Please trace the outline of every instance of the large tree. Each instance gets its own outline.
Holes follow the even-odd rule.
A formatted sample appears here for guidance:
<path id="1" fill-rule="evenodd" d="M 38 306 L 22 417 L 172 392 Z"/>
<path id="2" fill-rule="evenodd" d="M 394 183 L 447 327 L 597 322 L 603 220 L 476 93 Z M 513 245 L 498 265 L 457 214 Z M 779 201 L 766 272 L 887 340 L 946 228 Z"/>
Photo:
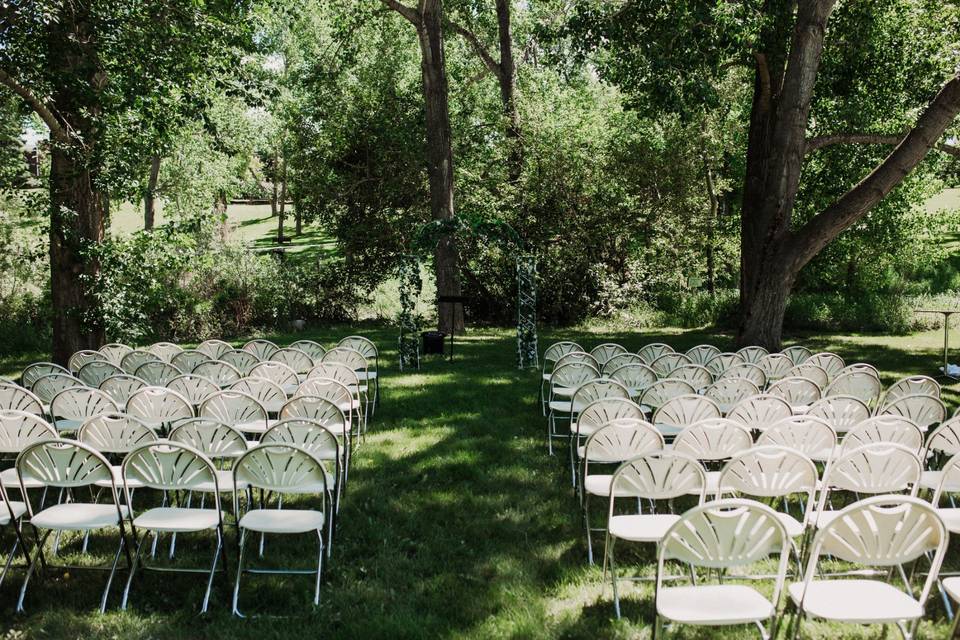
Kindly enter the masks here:
<path id="1" fill-rule="evenodd" d="M 420 0 L 417 7 L 408 6 L 397 0 L 381 0 L 389 7 L 409 21 L 416 29 L 421 55 L 421 75 L 425 112 L 427 164 L 432 218 L 439 221 L 450 220 L 454 218 L 454 170 L 449 105 L 449 92 L 445 60 L 443 26 L 444 22 L 442 0 Z M 437 244 L 434 253 L 438 296 L 461 297 L 459 254 L 453 236 L 443 236 Z M 438 304 L 437 312 L 439 329 L 448 333 L 463 330 L 463 305 L 444 302 Z"/>
<path id="2" fill-rule="evenodd" d="M 960 8 L 921 0 L 873 0 L 836 6 L 836 0 L 799 0 L 795 2 L 716 3 L 699 0 L 665 5 L 648 0 L 630 0 L 613 8 L 582 0 L 569 28 L 601 53 L 599 66 L 621 85 L 640 96 L 647 106 L 687 114 L 705 106 L 723 109 L 710 89 L 730 66 L 748 64 L 752 69 L 753 89 L 741 200 L 741 310 L 737 342 L 779 348 L 787 300 L 800 271 L 842 232 L 864 218 L 935 149 L 957 153 L 944 136 L 960 111 L 960 83 L 957 36 L 960 31 Z M 864 159 L 860 179 L 820 201 L 802 203 L 813 212 L 800 221 L 795 214 L 809 155 L 828 146 L 845 143 L 886 145 L 893 148 L 875 161 Z"/>
<path id="3" fill-rule="evenodd" d="M 50 286 L 53 309 L 53 359 L 63 363 L 76 350 L 98 348 L 105 340 L 101 310 L 92 287 L 100 268 L 96 253 L 104 235 L 111 183 L 126 181 L 135 170 L 139 179 L 151 153 L 132 159 L 129 152 L 138 146 L 130 140 L 148 140 L 158 133 L 185 100 L 183 93 L 200 76 L 217 68 L 214 52 L 234 30 L 233 23 L 245 13 L 243 0 L 208 0 L 204 2 L 168 0 L 146 3 L 129 0 L 40 0 L 0 5 L 0 82 L 35 112 L 49 128 L 51 144 L 49 215 Z"/>

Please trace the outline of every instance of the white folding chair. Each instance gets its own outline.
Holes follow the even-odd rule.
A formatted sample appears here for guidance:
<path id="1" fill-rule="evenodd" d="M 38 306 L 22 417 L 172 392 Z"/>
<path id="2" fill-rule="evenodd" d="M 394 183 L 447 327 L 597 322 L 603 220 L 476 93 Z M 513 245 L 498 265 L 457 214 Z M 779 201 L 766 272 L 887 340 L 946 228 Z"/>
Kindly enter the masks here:
<path id="1" fill-rule="evenodd" d="M 50 414 L 54 428 L 60 433 L 76 431 L 83 422 L 88 418 L 109 413 L 118 413 L 122 410 L 107 394 L 99 390 L 86 387 L 72 387 L 59 392 L 50 402 Z"/>
<path id="2" fill-rule="evenodd" d="M 39 483 L 50 488 L 59 488 L 74 494 L 73 499 L 35 511 L 25 496 L 30 523 L 37 533 L 37 543 L 23 582 L 16 608 L 19 613 L 25 610 L 23 604 L 30 579 L 40 562 L 45 570 L 52 566 L 43 557 L 43 548 L 51 533 L 77 531 L 85 533 L 105 529 L 119 529 L 119 541 L 100 603 L 100 613 L 105 611 L 111 585 L 122 553 L 126 552 L 128 567 L 132 561 L 126 542 L 125 521 L 128 511 L 120 502 L 110 464 L 100 453 L 81 443 L 69 440 L 48 440 L 32 444 L 25 448 L 17 458 L 16 466 L 24 497 L 28 484 Z M 75 489 L 94 486 L 98 483 L 109 483 L 109 503 L 81 502 Z"/>
<path id="3" fill-rule="evenodd" d="M 156 430 L 161 430 L 172 427 L 179 421 L 194 417 L 194 409 L 190 401 L 178 393 L 167 388 L 151 386 L 138 390 L 131 395 L 126 404 L 126 413 L 137 418 L 145 424 Z"/>
<path id="4" fill-rule="evenodd" d="M 738 350 L 736 353 L 740 355 L 746 363 L 757 364 L 770 353 L 764 348 L 759 346 L 745 346 Z"/>
<path id="5" fill-rule="evenodd" d="M 227 363 L 219 361 L 205 361 L 196 366 L 191 373 L 192 375 L 207 378 L 223 389 L 242 377 L 241 373 L 233 366 Z"/>
<path id="6" fill-rule="evenodd" d="M 279 347 L 271 341 L 262 339 L 257 339 L 249 341 L 243 345 L 242 350 L 247 351 L 254 355 L 259 361 L 265 361 L 269 359 L 272 354 L 279 350 Z"/>
<path id="7" fill-rule="evenodd" d="M 194 349 L 187 349 L 173 356 L 171 360 L 171 364 L 180 370 L 186 373 L 192 372 L 197 365 L 210 359 L 209 355 L 202 351 Z"/>
<path id="8" fill-rule="evenodd" d="M 827 421 L 838 434 L 844 434 L 858 424 L 869 418 L 871 414 L 869 408 L 860 400 L 851 396 L 833 396 L 823 398 L 811 406 L 805 414 L 809 416 L 821 418 Z"/>
<path id="9" fill-rule="evenodd" d="M 703 366 L 713 357 L 721 353 L 720 349 L 715 346 L 706 344 L 702 344 L 693 347 L 686 351 L 686 355 L 694 363 Z"/>
<path id="10" fill-rule="evenodd" d="M 250 509 L 239 519 L 238 526 L 240 532 L 238 569 L 234 589 L 232 610 L 235 615 L 242 616 L 239 609 L 240 576 L 246 573 L 315 574 L 314 605 L 319 604 L 320 590 L 324 551 L 324 527 L 329 514 L 327 499 L 326 473 L 321 462 L 305 450 L 294 445 L 264 444 L 256 447 L 239 458 L 234 467 L 234 482 L 265 490 L 274 496 L 314 494 L 322 497 L 321 509 L 266 508 Z M 316 570 L 245 568 L 245 543 L 248 532 L 264 534 L 295 535 L 316 532 L 319 548 Z"/>
<path id="11" fill-rule="evenodd" d="M 752 431 L 758 431 L 762 432 L 777 422 L 792 415 L 792 409 L 788 402 L 781 398 L 762 394 L 743 399 L 727 412 L 726 417 L 742 424 Z"/>
<path id="12" fill-rule="evenodd" d="M 839 395 L 857 397 L 869 407 L 877 404 L 882 388 L 879 379 L 872 374 L 864 371 L 855 371 L 857 370 L 839 374 L 824 390 L 823 395 L 826 397 Z"/>
<path id="13" fill-rule="evenodd" d="M 887 404 L 878 411 L 877 415 L 898 415 L 911 419 L 924 433 L 932 426 L 942 423 L 946 418 L 946 409 L 942 401 L 938 398 L 926 395 L 907 395 Z"/>
<path id="14" fill-rule="evenodd" d="M 103 360 L 94 360 L 83 365 L 77 373 L 77 378 L 82 381 L 85 385 L 96 388 L 106 379 L 110 377 L 123 374 L 123 370 L 119 367 L 110 362 Z"/>
<path id="15" fill-rule="evenodd" d="M 740 378 L 744 378 L 751 381 L 761 389 L 765 388 L 767 384 L 766 372 L 758 365 L 744 362 L 735 363 L 715 375 L 719 379 L 733 377 Z"/>
<path id="16" fill-rule="evenodd" d="M 312 378 L 304 382 L 291 400 L 302 398 L 317 398 L 325 400 L 333 405 L 340 413 L 330 413 L 328 409 L 319 407 L 315 400 L 305 401 L 298 404 L 287 403 L 278 415 L 282 417 L 313 417 L 335 432 L 342 430 L 348 452 L 356 445 L 356 440 L 361 434 L 359 421 L 352 419 L 358 409 L 358 402 L 347 386 L 333 379 L 321 378 Z M 308 411 L 307 405 L 311 405 L 308 413 L 291 414 L 290 411 Z"/>
<path id="17" fill-rule="evenodd" d="M 928 376 L 918 375 L 904 378 L 896 382 L 888 388 L 884 394 L 880 404 L 881 407 L 907 396 L 916 395 L 928 395 L 937 398 L 941 398 L 941 386 L 936 380 Z"/>
<path id="18" fill-rule="evenodd" d="M 164 387 L 173 379 L 185 373 L 170 363 L 165 361 L 156 360 L 141 364 L 133 374 L 149 383 L 151 386 Z"/>
<path id="19" fill-rule="evenodd" d="M 201 483 L 191 490 L 202 493 L 225 492 L 233 492 L 234 488 L 232 469 L 228 468 L 230 463 L 244 454 L 256 443 L 247 441 L 244 435 L 232 427 L 212 418 L 194 418 L 182 422 L 169 433 L 169 441 L 187 445 L 201 452 L 213 461 L 216 466 L 217 482 Z"/>
<path id="20" fill-rule="evenodd" d="M 781 352 L 792 360 L 796 366 L 803 363 L 813 355 L 812 351 L 806 347 L 799 345 L 794 345 L 789 347 L 784 348 Z"/>
<path id="21" fill-rule="evenodd" d="M 746 427 L 729 419 L 715 417 L 697 421 L 691 424 L 678 433 L 672 444 L 672 450 L 689 456 L 697 460 L 707 468 L 712 464 L 716 469 L 716 464 L 739 454 L 753 446 L 752 434 Z M 708 495 L 714 495 L 718 493 L 720 471 L 707 471 L 706 472 L 706 491 Z"/>
<path id="22" fill-rule="evenodd" d="M 10 383 L 0 383 L 0 410 L 10 410 L 25 411 L 42 416 L 44 415 L 44 410 L 42 402 L 35 394 L 20 386 Z"/>
<path id="23" fill-rule="evenodd" d="M 912 638 L 921 618 L 931 589 L 936 579 L 946 551 L 948 536 L 942 521 L 930 505 L 914 497 L 881 495 L 869 498 L 848 506 L 818 531 L 814 539 L 803 581 L 788 585 L 788 594 L 797 611 L 795 637 L 799 635 L 803 619 L 808 617 L 834 622 L 860 624 L 896 624 L 906 640 Z M 888 569 L 883 575 L 888 577 L 895 567 L 900 569 L 905 585 L 905 590 L 898 589 L 890 580 L 862 578 L 853 579 L 823 578 L 819 565 L 823 556 L 860 566 Z M 933 554 L 930 568 L 918 598 L 914 598 L 912 586 L 902 567 L 929 553 Z"/>
<path id="24" fill-rule="evenodd" d="M 91 417 L 82 424 L 77 433 L 77 441 L 97 451 L 109 460 L 108 456 L 114 456 L 121 459 L 137 447 L 159 440 L 157 434 L 153 428 L 133 416 L 117 413 L 119 414 L 107 414 Z M 113 475 L 112 482 L 119 487 L 123 486 L 121 464 L 110 464 Z M 103 480 L 93 483 L 99 488 L 109 488 L 110 482 Z"/>
<path id="25" fill-rule="evenodd" d="M 46 440 L 58 439 L 58 435 L 55 429 L 43 418 L 33 413 L 15 410 L 0 410 L 0 455 L 9 456 L 15 456 L 32 444 Z M 0 472 L 0 482 L 9 490 L 20 491 L 21 487 L 15 465 Z M 27 489 L 44 488 L 41 483 L 28 484 Z"/>
<path id="26" fill-rule="evenodd" d="M 548 346 L 544 352 L 542 362 L 541 378 L 539 399 L 543 415 L 547 416 L 547 399 L 546 390 L 551 378 L 552 372 L 556 367 L 557 361 L 568 353 L 579 352 L 583 351 L 582 347 L 577 343 L 569 341 L 561 341 Z"/>
<path id="27" fill-rule="evenodd" d="M 198 407 L 205 399 L 221 390 L 220 385 L 208 378 L 193 373 L 189 373 L 177 377 L 173 379 L 167 384 L 167 388 L 179 394 L 189 402 L 191 406 Z"/>
<path id="28" fill-rule="evenodd" d="M 22 387 L 32 390 L 37 380 L 44 376 L 52 374 L 60 374 L 72 376 L 72 373 L 67 369 L 54 363 L 46 362 L 32 363 L 23 369 L 20 380 Z"/>
<path id="29" fill-rule="evenodd" d="M 245 434 L 261 435 L 270 427 L 267 411 L 254 397 L 238 391 L 223 390 L 209 397 L 202 402 L 198 410 L 198 417 L 211 418 L 232 427 Z"/>
<path id="30" fill-rule="evenodd" d="M 770 445 L 790 448 L 816 461 L 827 462 L 832 460 L 837 449 L 838 439 L 835 431 L 827 421 L 821 418 L 807 415 L 786 417 L 774 423 L 762 432 L 757 440 L 757 446 L 765 446 Z"/>
<path id="31" fill-rule="evenodd" d="M 197 350 L 207 355 L 207 359 L 212 360 L 217 360 L 224 352 L 234 349 L 230 344 L 218 339 L 208 339 L 198 345 Z"/>
<path id="32" fill-rule="evenodd" d="M 830 377 L 826 371 L 821 367 L 813 363 L 805 362 L 795 366 L 789 370 L 787 375 L 793 377 L 804 377 L 814 381 L 821 389 L 825 389 L 829 385 Z"/>
<path id="33" fill-rule="evenodd" d="M 260 363 L 251 369 L 246 377 L 254 377 L 267 379 L 280 387 L 287 395 L 291 395 L 295 393 L 300 383 L 299 377 L 295 371 L 285 364 L 277 362 L 266 361 Z"/>
<path id="34" fill-rule="evenodd" d="M 664 343 L 655 343 L 657 342 L 647 344 L 638 351 L 638 355 L 642 358 L 645 363 L 650 364 L 655 360 L 664 354 L 673 352 L 674 350 L 671 346 Z"/>
<path id="35" fill-rule="evenodd" d="M 746 363 L 744 359 L 740 354 L 732 352 L 721 352 L 709 359 L 705 365 L 715 377 L 719 377 L 725 371 L 733 366 Z"/>
<path id="36" fill-rule="evenodd" d="M 900 416 L 887 415 L 871 417 L 852 428 L 845 436 L 842 442 L 841 453 L 845 453 L 863 445 L 882 442 L 899 444 L 919 454 L 924 447 L 924 436 L 918 426 L 908 419 Z"/>
<path id="37" fill-rule="evenodd" d="M 645 388 L 639 397 L 639 403 L 641 407 L 648 415 L 652 415 L 662 406 L 673 398 L 688 395 L 697 395 L 695 389 L 686 381 L 668 378 L 664 378 L 657 381 Z"/>
<path id="38" fill-rule="evenodd" d="M 572 459 L 578 468 L 583 451 L 582 440 L 588 437 L 608 423 L 625 419 L 634 420 L 645 420 L 645 416 L 640 406 L 628 398 L 614 397 L 603 397 L 588 404 L 578 413 L 576 421 L 571 425 L 572 439 L 571 437 Z M 580 487 L 575 474 L 573 481 L 575 487 Z"/>
<path id="39" fill-rule="evenodd" d="M 183 348 L 171 342 L 156 342 L 145 349 L 156 356 L 161 360 L 169 363 L 175 355 L 183 351 Z"/>
<path id="40" fill-rule="evenodd" d="M 669 373 L 680 366 L 690 364 L 694 364 L 691 359 L 682 353 L 670 352 L 660 356 L 650 363 L 650 367 L 657 373 L 658 377 L 664 378 L 669 377 Z"/>
<path id="41" fill-rule="evenodd" d="M 618 355 L 627 353 L 626 348 L 621 345 L 613 343 L 603 343 L 591 349 L 589 353 L 593 356 L 602 369 L 603 365 L 612 358 Z"/>
<path id="42" fill-rule="evenodd" d="M 570 362 L 557 366 L 553 371 L 550 382 L 547 405 L 548 409 L 547 434 L 549 455 L 553 455 L 553 439 L 562 436 L 555 431 L 557 413 L 569 415 L 572 409 L 572 396 L 583 384 L 600 378 L 598 368 L 583 362 Z"/>
<path id="43" fill-rule="evenodd" d="M 74 375 L 86 364 L 92 361 L 101 360 L 106 361 L 106 357 L 98 351 L 92 350 L 81 350 L 72 354 L 68 361 L 68 368 Z"/>
<path id="44" fill-rule="evenodd" d="M 679 516 L 671 513 L 645 513 L 615 514 L 616 501 L 626 499 L 639 506 L 640 500 L 667 501 L 684 496 L 698 494 L 700 504 L 704 500 L 706 485 L 705 471 L 697 461 L 687 456 L 670 451 L 662 451 L 642 455 L 631 459 L 621 465 L 613 475 L 611 482 L 604 559 L 603 582 L 605 586 L 608 562 L 610 567 L 616 616 L 620 619 L 620 610 L 614 549 L 617 540 L 642 543 L 659 543 L 673 524 L 679 520 Z"/>
<path id="45" fill-rule="evenodd" d="M 223 362 L 228 364 L 237 370 L 241 376 L 249 376 L 252 370 L 261 363 L 261 359 L 251 351 L 234 349 L 224 352 L 219 356 L 218 361 Z"/>
<path id="46" fill-rule="evenodd" d="M 239 391 L 251 396 L 258 400 L 268 413 L 276 415 L 287 401 L 287 396 L 283 389 L 271 381 L 264 378 L 243 378 L 228 386 L 229 390 Z"/>
<path id="47" fill-rule="evenodd" d="M 703 393 L 705 389 L 713 383 L 713 376 L 708 369 L 700 365 L 694 364 L 682 364 L 668 373 L 667 377 L 686 381 L 695 389 L 697 393 Z"/>
<path id="48" fill-rule="evenodd" d="M 824 369 L 831 380 L 846 366 L 842 358 L 836 354 L 829 352 L 820 352 L 810 356 L 803 362 L 817 365 Z"/>
<path id="49" fill-rule="evenodd" d="M 655 371 L 645 364 L 639 363 L 632 363 L 622 365 L 611 372 L 608 377 L 612 380 L 619 382 L 627 388 L 631 398 L 638 398 L 649 386 L 657 381 L 658 377 Z"/>
<path id="50" fill-rule="evenodd" d="M 813 380 L 801 377 L 787 377 L 779 380 L 768 386 L 766 394 L 782 398 L 789 403 L 794 414 L 802 414 L 809 410 L 810 406 L 821 398 L 821 390 Z"/>
<path id="51" fill-rule="evenodd" d="M 154 354 L 142 349 L 134 349 L 123 357 L 120 365 L 124 372 L 130 375 L 135 375 L 137 369 L 145 363 L 159 361 L 161 360 Z"/>
<path id="52" fill-rule="evenodd" d="M 126 402 L 133 393 L 138 390 L 148 386 L 147 382 L 135 376 L 127 374 L 119 374 L 107 378 L 100 383 L 98 388 L 112 398 L 118 406 L 126 406 Z"/>
<path id="53" fill-rule="evenodd" d="M 625 365 L 632 364 L 644 365 L 643 361 L 641 357 L 634 353 L 621 353 L 612 357 L 604 362 L 601 368 L 601 374 L 608 377 L 619 368 Z"/>
<path id="54" fill-rule="evenodd" d="M 795 366 L 793 360 L 781 353 L 771 353 L 761 358 L 756 364 L 764 371 L 767 381 L 773 382 L 789 376 L 791 371 Z"/>
<path id="55" fill-rule="evenodd" d="M 943 423 L 930 433 L 927 439 L 925 449 L 921 458 L 924 462 L 926 468 L 922 475 L 921 485 L 923 489 L 934 490 L 940 485 L 942 473 L 939 469 L 943 467 L 948 459 L 960 453 L 960 418 L 952 418 Z M 960 483 L 956 486 L 949 486 L 948 490 L 952 493 L 960 491 Z"/>
<path id="56" fill-rule="evenodd" d="M 314 341 L 306 339 L 302 339 L 294 342 L 289 345 L 289 348 L 298 349 L 302 351 L 312 358 L 315 362 L 319 362 L 326 352 L 326 348 Z M 343 340 L 350 340 L 350 338 L 346 338 Z"/>
<path id="57" fill-rule="evenodd" d="M 219 559 L 223 558 L 225 577 L 227 561 L 224 539 L 223 511 L 220 504 L 218 479 L 214 465 L 202 452 L 183 444 L 165 441 L 146 444 L 131 451 L 122 464 L 122 474 L 127 505 L 133 510 L 133 488 L 144 487 L 164 491 L 165 500 L 161 506 L 150 508 L 132 518 L 131 525 L 135 543 L 135 552 L 121 603 L 121 609 L 126 609 L 130 590 L 138 567 L 143 564 L 142 553 L 143 545 L 149 535 L 198 533 L 212 531 L 216 532 L 216 543 L 211 568 L 155 567 L 144 565 L 144 569 L 209 574 L 200 613 L 206 613 Z M 215 489 L 212 493 L 213 508 L 195 507 L 189 502 L 189 493 L 212 483 Z M 188 497 L 184 502 L 184 492 Z"/>
<path id="58" fill-rule="evenodd" d="M 683 394 L 671 398 L 659 406 L 653 416 L 652 423 L 666 437 L 673 437 L 690 425 L 704 420 L 720 418 L 721 412 L 718 406 L 710 399 L 704 396 L 693 394 Z"/>
<path id="59" fill-rule="evenodd" d="M 687 625 L 717 627 L 755 624 L 764 640 L 773 634 L 779 600 L 785 581 L 791 540 L 776 513 L 768 506 L 751 500 L 727 499 L 712 502 L 690 509 L 667 531 L 659 547 L 655 597 L 656 615 L 654 637 L 663 637 L 663 622 Z M 720 581 L 716 584 L 707 584 L 694 580 L 691 585 L 669 586 L 663 585 L 667 561 L 675 561 L 687 567 L 694 575 L 697 568 L 721 571 L 728 569 L 743 569 L 767 559 L 775 553 L 778 557 L 777 570 L 773 583 L 773 595 L 770 599 L 754 587 Z M 770 620 L 770 629 L 763 625 Z"/>
<path id="60" fill-rule="evenodd" d="M 295 371 L 302 380 L 316 363 L 307 353 L 298 349 L 290 348 L 280 348 L 269 357 L 269 361 L 285 364 Z M 366 358 L 363 363 L 366 365 Z"/>
<path id="61" fill-rule="evenodd" d="M 760 394 L 760 390 L 756 384 L 746 378 L 728 377 L 719 379 L 705 389 L 704 395 L 714 401 L 725 416 L 735 405 L 749 397 Z"/>
<path id="62" fill-rule="evenodd" d="M 119 367 L 124 356 L 133 350 L 131 347 L 120 343 L 109 343 L 99 349 L 100 353 L 105 357 L 107 361 Z"/>

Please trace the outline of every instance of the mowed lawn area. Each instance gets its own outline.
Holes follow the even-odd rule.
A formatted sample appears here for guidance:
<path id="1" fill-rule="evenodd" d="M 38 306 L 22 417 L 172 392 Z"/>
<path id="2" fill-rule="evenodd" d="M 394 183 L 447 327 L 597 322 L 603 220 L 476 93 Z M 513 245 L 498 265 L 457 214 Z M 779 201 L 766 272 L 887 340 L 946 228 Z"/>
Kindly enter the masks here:
<path id="1" fill-rule="evenodd" d="M 209 615 L 197 614 L 205 580 L 197 575 L 140 573 L 127 612 L 117 610 L 125 576 L 120 573 L 105 616 L 95 612 L 105 575 L 92 572 L 59 572 L 30 584 L 24 616 L 12 612 L 23 572 L 13 571 L 0 588 L 0 615 L 9 638 L 352 638 L 650 638 L 653 604 L 650 583 L 624 588 L 622 621 L 615 620 L 609 586 L 601 597 L 600 568 L 588 566 L 578 503 L 570 486 L 565 447 L 553 458 L 547 456 L 544 420 L 537 404 L 539 372 L 515 369 L 515 333 L 504 329 L 473 330 L 457 343 L 456 361 L 427 360 L 420 372 L 397 372 L 395 330 L 375 327 L 359 330 L 381 347 L 382 399 L 366 440 L 356 452 L 340 517 L 340 526 L 317 608 L 311 606 L 312 587 L 310 577 L 245 577 L 241 605 L 251 619 L 232 618 L 228 608 L 237 553 L 230 547 L 230 580 L 218 579 Z M 866 361 L 879 367 L 886 385 L 907 374 L 933 373 L 942 352 L 942 331 L 900 337 L 817 335 L 791 338 L 816 350 L 831 349 L 850 362 Z M 570 330 L 541 334 L 541 350 L 558 339 L 576 339 L 588 348 L 603 341 L 617 341 L 634 351 L 650 341 L 666 341 L 680 351 L 705 341 L 724 348 L 731 346 L 730 336 L 683 330 L 615 333 Z M 308 535 L 303 541 L 268 536 L 264 562 L 309 564 L 316 553 Z M 881 629 L 806 623 L 804 637 L 883 637 Z M 115 547 L 106 535 L 93 537 L 91 556 L 79 556 L 79 538 L 66 538 L 63 554 L 79 562 L 105 561 Z M 179 537 L 176 561 L 207 565 L 210 537 Z M 622 546 L 617 557 L 623 570 L 652 574 L 654 550 Z M 942 603 L 935 592 L 922 631 L 924 637 L 946 637 L 948 629 Z M 267 336 L 282 344 L 304 336 L 328 344 L 354 331 L 345 326 L 290 335 Z M 757 637 L 753 628 L 724 631 L 681 629 L 680 637 Z M 14 377 L 29 358 L 2 361 L 0 373 Z M 952 386 L 944 396 L 951 413 L 960 398 Z M 952 552 L 947 566 L 960 569 L 960 558 Z M 894 629 L 887 629 L 885 637 L 899 636 Z"/>

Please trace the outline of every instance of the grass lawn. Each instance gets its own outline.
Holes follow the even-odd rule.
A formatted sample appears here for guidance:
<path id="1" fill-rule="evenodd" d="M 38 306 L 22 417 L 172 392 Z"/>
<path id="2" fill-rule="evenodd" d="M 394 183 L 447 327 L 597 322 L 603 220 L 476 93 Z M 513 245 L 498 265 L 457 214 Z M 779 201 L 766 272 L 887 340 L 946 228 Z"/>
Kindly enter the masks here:
<path id="1" fill-rule="evenodd" d="M 356 453 L 320 607 L 312 609 L 309 577 L 245 577 L 241 604 L 247 613 L 261 616 L 239 621 L 229 615 L 229 581 L 218 582 L 208 616 L 197 615 L 204 582 L 199 576 L 143 573 L 135 584 L 128 612 L 116 610 L 124 577 L 115 585 L 107 615 L 94 612 L 105 576 L 90 572 L 51 573 L 49 579 L 32 583 L 26 599 L 27 615 L 15 616 L 13 608 L 22 574 L 14 571 L 0 589 L 0 613 L 9 638 L 316 638 L 640 638 L 651 636 L 652 591 L 647 585 L 624 589 L 623 620 L 615 620 L 609 591 L 600 597 L 600 568 L 588 566 L 578 509 L 562 454 L 550 459 L 546 454 L 545 422 L 536 405 L 538 373 L 515 369 L 513 331 L 492 329 L 475 330 L 458 343 L 456 362 L 428 360 L 420 372 L 397 372 L 395 331 L 376 327 L 361 330 L 382 348 L 383 396 L 367 440 Z M 933 331 L 904 337 L 818 335 L 801 338 L 814 349 L 834 349 L 849 361 L 865 360 L 879 367 L 887 384 L 908 373 L 932 373 L 940 353 L 942 333 Z M 563 330 L 541 336 L 541 349 L 556 339 L 578 339 L 586 346 L 612 339 L 634 350 L 652 340 L 664 340 L 683 350 L 703 341 L 729 347 L 729 337 L 696 331 L 607 332 Z M 311 562 L 312 546 L 276 537 L 266 540 L 266 561 Z M 881 637 L 882 630 L 807 623 L 805 637 Z M 209 538 L 178 539 L 178 560 L 207 563 Z M 945 638 L 948 629 L 939 597 L 932 597 L 923 636 Z M 630 552 L 617 553 L 621 566 L 650 572 L 653 550 Z M 723 632 L 683 629 L 682 637 L 757 637 L 754 629 Z M 327 343 L 349 333 L 347 327 L 297 333 Z M 0 373 L 15 375 L 23 361 L 0 361 Z M 94 540 L 94 552 L 103 560 L 109 552 L 109 539 Z M 953 387 L 945 397 L 952 411 L 960 398 Z M 77 539 L 71 539 L 65 553 L 76 553 Z M 270 336 L 285 343 L 295 336 Z M 949 566 L 960 566 L 954 554 Z"/>

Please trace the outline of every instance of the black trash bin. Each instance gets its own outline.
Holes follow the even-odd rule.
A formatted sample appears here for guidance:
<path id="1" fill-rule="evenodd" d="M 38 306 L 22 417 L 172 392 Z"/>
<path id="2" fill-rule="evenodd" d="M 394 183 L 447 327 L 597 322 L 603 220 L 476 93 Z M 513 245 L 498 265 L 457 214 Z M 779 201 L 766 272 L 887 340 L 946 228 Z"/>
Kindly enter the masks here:
<path id="1" fill-rule="evenodd" d="M 422 334 L 422 352 L 425 354 L 444 354 L 444 341 L 447 336 L 446 333 L 438 331 L 424 331 Z"/>

